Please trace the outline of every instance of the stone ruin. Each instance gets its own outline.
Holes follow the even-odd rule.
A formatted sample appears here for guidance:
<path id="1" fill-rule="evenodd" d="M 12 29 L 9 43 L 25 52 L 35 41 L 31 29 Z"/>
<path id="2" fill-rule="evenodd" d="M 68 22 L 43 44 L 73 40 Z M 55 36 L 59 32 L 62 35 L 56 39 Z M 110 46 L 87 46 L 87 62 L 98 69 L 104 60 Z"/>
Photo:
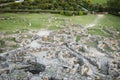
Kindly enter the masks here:
<path id="1" fill-rule="evenodd" d="M 119 39 L 117 40 L 112 37 L 108 37 L 93 35 L 87 34 L 86 30 L 80 25 L 69 25 L 69 28 L 68 26 L 62 29 L 54 31 L 45 31 L 47 30 L 39 31 L 33 31 L 29 30 L 28 32 L 18 32 L 18 34 L 10 34 L 12 35 L 1 34 L 1 42 L 2 40 L 4 42 L 4 46 L 1 45 L 0 64 L 0 80 L 120 80 L 120 41 Z M 80 36 L 80 40 L 76 41 L 77 36 Z M 16 45 L 18 46 L 14 48 L 13 46 L 17 46 Z M 3 40 L 5 39 L 8 39 L 4 41 Z M 43 33 L 45 32 L 46 34 Z"/>

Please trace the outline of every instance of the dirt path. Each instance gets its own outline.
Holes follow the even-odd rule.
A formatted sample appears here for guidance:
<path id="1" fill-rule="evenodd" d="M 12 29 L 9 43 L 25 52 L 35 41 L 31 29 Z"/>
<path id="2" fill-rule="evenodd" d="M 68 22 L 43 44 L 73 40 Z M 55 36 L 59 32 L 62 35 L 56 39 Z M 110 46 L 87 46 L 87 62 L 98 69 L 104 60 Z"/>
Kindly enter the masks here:
<path id="1" fill-rule="evenodd" d="M 99 14 L 98 16 L 97 14 L 97 18 L 91 23 L 89 24 L 84 28 L 90 28 L 95 26 L 99 21 L 99 20 L 103 18 L 105 16 L 103 14 Z"/>

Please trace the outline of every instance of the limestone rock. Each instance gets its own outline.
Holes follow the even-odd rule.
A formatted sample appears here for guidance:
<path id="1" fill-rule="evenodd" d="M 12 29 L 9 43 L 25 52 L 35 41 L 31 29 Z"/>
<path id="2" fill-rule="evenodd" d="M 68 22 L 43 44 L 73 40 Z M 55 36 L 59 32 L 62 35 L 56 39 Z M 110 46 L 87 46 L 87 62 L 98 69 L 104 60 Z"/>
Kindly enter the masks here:
<path id="1" fill-rule="evenodd" d="M 89 67 L 87 65 L 83 65 L 82 68 L 81 73 L 83 76 L 87 76 L 89 71 Z"/>
<path id="2" fill-rule="evenodd" d="M 6 58 L 2 56 L 0 56 L 0 61 L 6 61 Z"/>

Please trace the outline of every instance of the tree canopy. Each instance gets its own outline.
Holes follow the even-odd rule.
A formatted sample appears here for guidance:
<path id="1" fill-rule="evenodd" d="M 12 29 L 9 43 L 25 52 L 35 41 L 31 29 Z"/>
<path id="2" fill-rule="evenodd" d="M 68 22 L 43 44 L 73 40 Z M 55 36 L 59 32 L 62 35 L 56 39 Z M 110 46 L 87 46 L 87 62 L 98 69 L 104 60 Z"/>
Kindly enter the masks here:
<path id="1" fill-rule="evenodd" d="M 2 6 L 0 6 L 0 9 L 5 9 L 3 10 L 10 9 L 16 9 L 16 10 L 20 9 L 24 10 L 22 9 L 29 10 L 27 9 L 38 10 L 57 10 L 72 11 L 79 11 L 83 10 L 86 11 L 84 10 L 95 11 L 101 12 L 103 11 L 107 11 L 113 14 L 115 14 L 120 15 L 119 12 L 120 14 L 120 7 L 119 9 L 120 5 L 120 0 L 108 0 L 107 3 L 108 4 L 102 4 L 96 3 L 98 4 L 92 4 L 93 0 L 24 0 L 24 2 L 20 3 L 12 3 L 8 5 Z M 14 2 L 17 0 L 0 0 L 0 4 L 5 3 Z"/>
<path id="2" fill-rule="evenodd" d="M 77 11 L 81 10 L 83 8 L 87 8 L 88 4 L 92 1 L 90 0 L 24 0 L 24 2 L 20 3 L 16 3 L 18 4 L 14 3 L 10 5 L 5 7 L 8 7 L 12 9 L 34 9 L 49 10 L 64 10 Z M 8 2 L 12 1 L 14 0 L 8 0 Z M 3 0 L 0 0 L 1 4 Z"/>
<path id="3" fill-rule="evenodd" d="M 3 3 L 14 2 L 16 0 L 0 0 L 0 4 Z"/>
<path id="4" fill-rule="evenodd" d="M 108 4 L 108 8 L 109 12 L 115 14 L 120 12 L 120 0 L 110 0 L 106 3 Z"/>

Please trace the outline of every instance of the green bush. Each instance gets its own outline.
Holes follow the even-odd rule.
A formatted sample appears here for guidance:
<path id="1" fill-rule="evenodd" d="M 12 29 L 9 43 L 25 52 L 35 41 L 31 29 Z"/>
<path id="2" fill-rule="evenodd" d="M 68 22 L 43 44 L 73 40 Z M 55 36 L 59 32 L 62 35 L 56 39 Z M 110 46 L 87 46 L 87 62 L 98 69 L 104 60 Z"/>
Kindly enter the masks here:
<path id="1" fill-rule="evenodd" d="M 80 15 L 87 15 L 87 12 L 81 11 L 70 11 L 56 10 L 46 10 L 34 9 L 36 10 L 30 9 L 23 9 L 25 10 L 21 9 L 5 9 L 7 10 L 1 9 L 0 11 L 3 12 L 9 12 L 14 13 L 21 12 L 34 13 L 48 13 L 59 14 L 67 16 Z"/>
<path id="2" fill-rule="evenodd" d="M 83 14 L 83 15 L 87 15 L 89 13 L 84 11 Z"/>
<path id="3" fill-rule="evenodd" d="M 83 11 L 79 11 L 79 15 L 87 15 L 88 13 L 89 12 Z"/>
<path id="4" fill-rule="evenodd" d="M 11 9 L 13 10 L 10 9 L 8 10 L 0 10 L 2 12 L 14 12 L 12 13 L 22 12 L 35 13 L 49 13 L 60 14 L 60 11 L 52 10 L 38 10 L 26 9 L 27 10 L 19 9 Z"/>
<path id="5" fill-rule="evenodd" d="M 65 11 L 65 15 L 68 16 L 72 16 L 73 14 L 73 12 L 71 11 Z"/>
<path id="6" fill-rule="evenodd" d="M 60 14 L 63 15 L 64 15 L 64 11 L 60 11 Z"/>
<path id="7" fill-rule="evenodd" d="M 84 14 L 83 11 L 79 11 L 79 15 L 83 15 Z"/>
<path id="8" fill-rule="evenodd" d="M 79 15 L 79 12 L 78 11 L 74 11 L 73 14 L 75 15 Z"/>
<path id="9" fill-rule="evenodd" d="M 73 11 L 74 9 L 74 7 L 72 6 L 68 8 L 70 9 L 68 10 Z"/>

